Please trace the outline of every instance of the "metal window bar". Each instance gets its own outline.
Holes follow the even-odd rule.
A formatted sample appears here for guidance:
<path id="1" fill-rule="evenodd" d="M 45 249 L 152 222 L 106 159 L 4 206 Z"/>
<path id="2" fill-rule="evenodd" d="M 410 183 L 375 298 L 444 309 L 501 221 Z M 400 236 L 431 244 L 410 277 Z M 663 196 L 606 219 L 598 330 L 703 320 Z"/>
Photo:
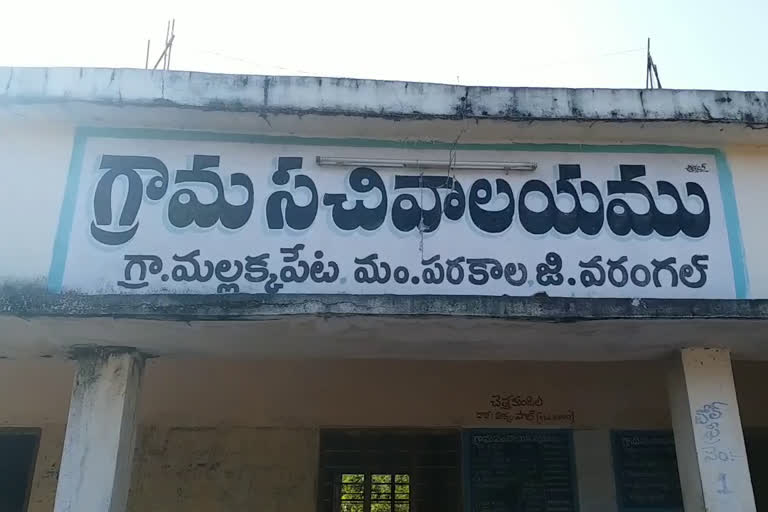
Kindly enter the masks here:
<path id="1" fill-rule="evenodd" d="M 411 512 L 411 479 L 409 474 L 405 473 L 340 473 L 336 482 L 337 491 L 335 495 L 338 512 Z"/>
<path id="2" fill-rule="evenodd" d="M 383 512 L 461 512 L 458 436 L 455 431 L 403 431 L 367 429 L 361 430 L 348 430 L 326 429 L 321 434 L 319 465 L 318 512 L 373 512 L 370 491 L 363 496 L 363 503 L 352 499 L 360 496 L 347 496 L 342 510 L 341 487 L 342 475 L 361 475 L 368 487 L 373 483 L 370 475 L 408 475 L 407 493 L 409 500 L 405 500 L 405 486 L 393 488 L 395 496 L 390 492 L 380 498 L 379 503 L 386 500 L 379 508 Z M 395 476 L 395 486 L 406 477 Z M 387 490 L 383 486 L 370 490 L 383 491 Z"/>

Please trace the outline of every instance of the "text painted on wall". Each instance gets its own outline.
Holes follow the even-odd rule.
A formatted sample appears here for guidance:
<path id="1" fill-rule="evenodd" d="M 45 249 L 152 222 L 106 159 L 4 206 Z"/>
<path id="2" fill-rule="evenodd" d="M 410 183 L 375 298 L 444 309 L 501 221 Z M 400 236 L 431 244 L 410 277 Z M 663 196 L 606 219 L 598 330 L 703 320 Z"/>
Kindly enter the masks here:
<path id="1" fill-rule="evenodd" d="M 628 152 L 460 151 L 450 154 L 438 150 L 227 143 L 202 141 L 93 138 L 88 138 L 68 201 L 73 207 L 66 247 L 57 247 L 54 264 L 62 265 L 61 289 L 93 293 L 235 293 L 529 295 L 596 297 L 734 297 L 733 273 L 716 162 L 710 155 Z M 353 164 L 376 158 L 420 160 L 522 161 L 536 163 L 531 172 L 414 168 Z M 317 156 L 343 156 L 351 164 L 328 167 L 317 165 Z"/>

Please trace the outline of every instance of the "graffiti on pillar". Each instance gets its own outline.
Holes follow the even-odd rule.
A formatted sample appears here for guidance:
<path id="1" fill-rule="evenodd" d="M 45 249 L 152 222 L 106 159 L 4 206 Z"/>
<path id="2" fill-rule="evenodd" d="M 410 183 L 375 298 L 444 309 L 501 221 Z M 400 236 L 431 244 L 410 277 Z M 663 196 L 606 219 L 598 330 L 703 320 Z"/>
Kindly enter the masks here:
<path id="1" fill-rule="evenodd" d="M 695 411 L 695 423 L 704 427 L 704 434 L 705 442 L 712 444 L 720 442 L 720 425 L 719 421 L 723 414 L 722 408 L 727 407 L 728 403 L 715 401 L 704 405 Z"/>
<path id="2" fill-rule="evenodd" d="M 710 445 L 702 448 L 703 458 L 704 462 L 732 462 L 736 457 L 732 451 L 719 444 L 721 441 L 721 428 L 720 423 L 728 404 L 724 402 L 715 401 L 706 404 L 699 408 L 695 412 L 695 422 L 702 431 L 702 436 L 705 443 Z M 721 480 L 725 489 L 726 475 L 723 474 Z"/>
<path id="3" fill-rule="evenodd" d="M 703 462 L 709 464 L 727 464 L 736 460 L 737 456 L 721 439 L 721 424 L 727 411 L 728 403 L 719 401 L 713 401 L 703 405 L 695 410 L 695 424 L 705 444 L 701 449 Z M 733 492 L 728 486 L 728 473 L 719 468 L 715 485 L 715 492 L 722 496 L 728 495 Z"/>

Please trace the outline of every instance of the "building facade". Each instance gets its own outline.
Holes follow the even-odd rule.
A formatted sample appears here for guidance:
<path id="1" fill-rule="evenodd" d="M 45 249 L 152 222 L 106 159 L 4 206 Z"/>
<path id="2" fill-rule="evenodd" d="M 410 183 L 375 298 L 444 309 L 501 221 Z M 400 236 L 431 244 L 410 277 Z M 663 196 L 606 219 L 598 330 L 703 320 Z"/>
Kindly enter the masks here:
<path id="1" fill-rule="evenodd" d="M 490 88 L 323 78 L 242 76 L 134 70 L 2 68 L 0 100 L 0 214 L 0 482 L 0 508 L 11 512 L 152 511 L 485 512 L 520 511 L 643 512 L 768 510 L 768 415 L 762 407 L 768 356 L 764 216 L 768 179 L 768 93 L 708 91 Z"/>

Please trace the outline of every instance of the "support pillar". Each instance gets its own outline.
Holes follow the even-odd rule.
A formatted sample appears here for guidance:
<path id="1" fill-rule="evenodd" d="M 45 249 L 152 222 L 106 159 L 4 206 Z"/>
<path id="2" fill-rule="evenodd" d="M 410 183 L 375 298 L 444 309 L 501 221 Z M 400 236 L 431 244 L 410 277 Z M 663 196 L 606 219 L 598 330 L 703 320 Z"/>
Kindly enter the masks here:
<path id="1" fill-rule="evenodd" d="M 671 413 L 685 512 L 752 512 L 756 510 L 747 459 L 729 352 L 725 349 L 690 348 L 681 350 L 675 357 L 669 373 L 668 383 Z"/>
<path id="2" fill-rule="evenodd" d="M 134 351 L 107 349 L 93 349 L 76 354 L 77 368 L 71 400 L 56 495 L 54 512 L 124 512 L 126 508 L 135 441 L 137 399 L 140 389 L 144 358 Z"/>

